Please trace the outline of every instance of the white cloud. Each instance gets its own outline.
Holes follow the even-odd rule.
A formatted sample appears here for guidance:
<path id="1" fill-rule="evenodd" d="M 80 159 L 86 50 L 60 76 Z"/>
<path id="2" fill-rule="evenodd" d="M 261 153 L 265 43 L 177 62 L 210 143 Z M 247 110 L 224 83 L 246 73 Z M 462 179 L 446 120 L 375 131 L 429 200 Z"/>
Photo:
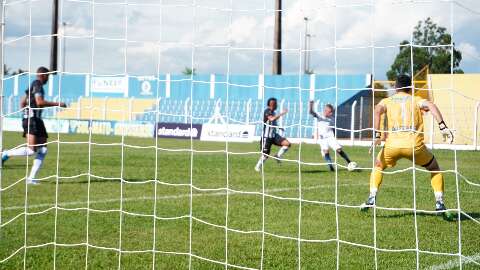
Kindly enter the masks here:
<path id="1" fill-rule="evenodd" d="M 462 53 L 462 57 L 463 61 L 465 61 L 478 62 L 480 59 L 480 53 L 477 48 L 473 45 L 467 42 L 463 42 L 459 44 L 458 48 Z"/>
<path id="2" fill-rule="evenodd" d="M 197 5 L 208 5 L 196 9 L 196 22 L 194 26 L 192 6 L 173 6 L 177 1 L 162 1 L 167 6 L 159 7 L 157 1 L 128 0 L 133 4 L 128 7 L 128 38 L 130 42 L 125 56 L 123 41 L 114 42 L 110 45 L 96 40 L 95 56 L 103 74 L 119 70 L 119 57 L 127 59 L 127 66 L 136 73 L 150 74 L 156 71 L 158 50 L 162 51 L 160 72 L 178 72 L 191 62 L 192 49 L 189 43 L 197 45 L 229 45 L 239 48 L 267 48 L 265 61 L 270 61 L 273 36 L 274 14 L 269 0 L 266 11 L 262 10 L 264 3 L 254 0 L 235 1 L 232 14 L 228 9 L 231 1 L 207 0 L 198 0 Z M 333 50 L 320 50 L 334 46 L 336 33 L 336 45 L 342 47 L 370 46 L 374 37 L 375 46 L 396 46 L 403 40 L 408 40 L 417 21 L 430 17 L 437 23 L 451 30 L 450 3 L 446 1 L 388 0 L 374 1 L 375 7 L 370 6 L 371 0 L 284 0 L 283 43 L 285 51 L 284 68 L 287 72 L 298 72 L 298 56 L 303 43 L 304 17 L 309 16 L 309 31 L 312 35 L 311 48 L 318 51 L 312 54 L 312 67 L 321 72 L 333 72 Z M 67 40 L 67 66 L 77 71 L 88 72 L 91 68 L 92 41 L 89 37 L 94 31 L 96 37 L 123 38 L 125 34 L 124 5 L 109 4 L 96 8 L 93 16 L 91 3 L 66 1 L 63 7 L 63 20 L 69 22 L 65 34 L 85 38 Z M 477 48 L 480 44 L 480 34 L 474 25 L 480 24 L 480 17 L 454 7 L 454 40 L 464 52 L 464 62 L 469 64 L 471 59 L 480 57 Z M 225 49 L 197 47 L 195 63 L 199 65 L 199 71 L 222 73 L 226 71 Z M 25 24 L 28 20 L 28 5 L 17 5 L 7 10 L 7 40 L 25 34 Z M 230 59 L 236 61 L 230 70 L 247 73 L 258 72 L 259 68 L 255 63 L 261 63 L 262 52 L 254 50 L 234 50 Z M 50 0 L 36 0 L 33 33 L 49 32 Z M 372 72 L 363 68 L 371 68 L 372 56 L 363 49 L 352 49 L 354 57 L 344 57 L 352 63 L 342 63 L 355 68 L 346 70 L 354 72 Z M 375 50 L 375 71 L 382 74 L 392 61 L 392 51 L 397 48 Z M 12 53 L 8 59 L 8 65 L 15 68 L 24 66 L 25 44 L 8 46 Z M 39 49 L 31 57 L 35 63 L 48 61 L 48 42 L 42 42 Z M 270 69 L 270 62 L 265 62 L 265 71 Z M 474 1 L 467 4 L 478 6 L 480 1 Z M 93 29 L 93 17 L 95 18 L 95 29 Z M 186 5 L 191 0 L 182 0 Z"/>

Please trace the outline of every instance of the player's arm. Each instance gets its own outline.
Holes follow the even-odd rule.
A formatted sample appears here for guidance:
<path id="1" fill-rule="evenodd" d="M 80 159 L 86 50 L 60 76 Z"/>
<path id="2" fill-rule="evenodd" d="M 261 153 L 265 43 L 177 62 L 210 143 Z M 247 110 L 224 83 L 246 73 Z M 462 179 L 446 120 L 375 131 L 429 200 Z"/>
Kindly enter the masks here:
<path id="1" fill-rule="evenodd" d="M 381 117 L 386 111 L 386 109 L 384 105 L 383 104 L 379 104 L 375 106 L 374 117 L 374 125 L 375 137 L 381 137 L 380 126 L 381 121 Z"/>
<path id="2" fill-rule="evenodd" d="M 33 83 L 31 95 L 33 95 L 37 106 L 42 108 L 47 107 L 53 107 L 55 106 L 66 107 L 66 104 L 62 102 L 54 102 L 48 101 L 44 99 L 44 92 L 42 86 L 40 82 L 37 81 Z"/>
<path id="3" fill-rule="evenodd" d="M 374 115 L 374 140 L 372 146 L 369 151 L 370 153 L 372 149 L 372 148 L 381 143 L 381 133 L 380 129 L 381 117 L 386 111 L 386 107 L 384 106 L 382 102 L 381 102 L 375 106 Z"/>
<path id="4" fill-rule="evenodd" d="M 276 120 L 285 115 L 288 111 L 287 109 L 284 109 L 282 112 L 277 115 L 273 115 L 271 114 L 267 115 L 267 119 L 272 122 Z"/>
<path id="5" fill-rule="evenodd" d="M 37 106 L 42 107 L 52 107 L 57 106 L 65 108 L 66 106 L 67 105 L 63 102 L 53 102 L 45 100 L 42 95 L 35 95 L 35 99 Z"/>
<path id="6" fill-rule="evenodd" d="M 22 108 L 22 109 L 26 107 L 27 105 L 26 96 L 25 96 L 21 98 L 20 103 L 20 108 Z"/>
<path id="7" fill-rule="evenodd" d="M 314 102 L 312 99 L 309 103 L 309 111 L 310 115 L 311 115 L 316 118 L 318 119 L 319 117 L 319 115 L 315 112 L 313 106 L 314 108 Z"/>
<path id="8" fill-rule="evenodd" d="M 436 105 L 432 102 L 427 100 L 423 100 L 421 106 L 425 111 L 430 111 L 433 116 L 437 122 L 444 141 L 451 143 L 449 144 L 453 143 L 454 138 L 453 133 L 447 126 L 444 121 L 443 117 L 440 111 Z"/>

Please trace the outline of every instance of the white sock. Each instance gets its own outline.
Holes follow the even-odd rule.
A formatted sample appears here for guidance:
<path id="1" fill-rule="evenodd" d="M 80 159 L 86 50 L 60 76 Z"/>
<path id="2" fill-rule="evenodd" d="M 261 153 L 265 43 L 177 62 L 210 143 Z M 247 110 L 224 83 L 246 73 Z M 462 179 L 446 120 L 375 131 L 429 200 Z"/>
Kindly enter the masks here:
<path id="1" fill-rule="evenodd" d="M 33 163 L 29 177 L 29 179 L 35 179 L 35 178 L 43 163 L 43 161 L 47 153 L 47 148 L 45 147 L 41 147 L 38 151 L 37 155 L 33 162 Z"/>
<path id="2" fill-rule="evenodd" d="M 280 158 L 288 151 L 289 147 L 287 146 L 282 146 L 277 154 L 277 157 Z"/>
<path id="3" fill-rule="evenodd" d="M 443 204 L 443 192 L 434 192 L 436 201 L 438 202 L 442 202 Z"/>
<path id="4" fill-rule="evenodd" d="M 376 197 L 377 191 L 379 191 L 375 188 L 372 188 L 370 191 L 370 197 Z"/>
<path id="5" fill-rule="evenodd" d="M 21 148 L 17 148 L 5 151 L 5 152 L 8 157 L 21 156 L 30 156 L 34 154 L 35 152 L 31 149 L 28 147 L 19 147 Z"/>
<path id="6" fill-rule="evenodd" d="M 40 169 L 43 163 L 43 160 L 35 158 L 32 165 L 31 172 L 30 171 L 29 179 L 35 179 L 36 175 Z"/>
<path id="7" fill-rule="evenodd" d="M 261 167 L 266 159 L 268 159 L 264 156 L 262 156 L 257 163 L 256 168 L 261 168 Z"/>

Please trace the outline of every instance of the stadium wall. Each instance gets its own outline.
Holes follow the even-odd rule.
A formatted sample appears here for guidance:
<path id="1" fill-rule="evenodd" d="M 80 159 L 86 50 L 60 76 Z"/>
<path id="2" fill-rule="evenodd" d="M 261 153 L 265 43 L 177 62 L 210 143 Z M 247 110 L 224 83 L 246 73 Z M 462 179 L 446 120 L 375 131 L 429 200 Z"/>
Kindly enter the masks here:
<path id="1" fill-rule="evenodd" d="M 317 102 L 317 110 L 321 110 L 325 103 L 338 104 L 338 121 L 340 128 L 350 129 L 352 99 L 363 93 L 370 77 L 363 75 L 344 75 L 336 77 L 332 75 L 236 75 L 229 76 L 212 74 L 191 76 L 165 74 L 157 77 L 88 76 L 90 75 L 64 75 L 52 76 L 45 88 L 47 98 L 65 100 L 70 106 L 65 110 L 47 109 L 44 113 L 44 119 L 88 120 L 122 122 L 130 121 L 154 123 L 157 103 L 160 114 L 159 122 L 176 123 L 186 123 L 191 121 L 196 124 L 204 124 L 208 123 L 218 107 L 224 121 L 237 124 L 256 124 L 255 134 L 259 135 L 261 131 L 261 115 L 265 106 L 265 100 L 275 96 L 279 101 L 279 109 L 288 108 L 290 112 L 281 121 L 281 125 L 286 126 L 286 137 L 313 138 L 312 128 L 315 122 L 308 114 L 308 100 L 314 98 Z M 7 117 L 20 117 L 19 100 L 34 77 L 27 75 L 8 77 L 5 82 L 5 94 L 4 105 Z M 351 137 L 348 132 L 339 132 L 339 136 Z M 250 108 L 246 114 L 246 106 Z M 226 120 L 227 110 L 229 118 Z M 193 119 L 189 118 L 191 112 Z"/>
<path id="2" fill-rule="evenodd" d="M 59 96 L 63 99 L 74 99 L 80 97 L 104 97 L 119 98 L 123 97 L 146 98 L 157 98 L 157 89 L 159 98 L 167 98 L 181 100 L 189 98 L 194 100 L 213 99 L 232 100 L 265 99 L 274 96 L 280 100 L 285 99 L 291 101 L 315 99 L 321 99 L 326 102 L 333 103 L 338 99 L 338 105 L 365 88 L 368 84 L 366 75 L 342 75 L 337 77 L 333 75 L 257 75 L 230 75 L 230 76 L 214 74 L 187 76 L 166 74 L 158 77 L 149 76 L 145 77 L 139 76 L 98 76 L 65 74 L 51 76 L 45 88 L 47 97 L 55 97 Z M 25 74 L 6 78 L 4 84 L 4 97 L 23 95 L 30 82 L 35 79 L 34 75 Z"/>
<path id="3" fill-rule="evenodd" d="M 480 92 L 478 88 L 480 84 L 480 74 L 433 74 L 428 76 L 429 87 L 432 99 L 441 111 L 448 126 L 454 130 L 455 136 L 454 145 L 465 145 L 472 146 L 472 149 L 479 149 L 480 132 L 479 127 Z M 431 145 L 442 143 L 442 139 L 437 126 L 431 115 L 427 115 L 425 124 L 426 138 L 427 143 Z"/>

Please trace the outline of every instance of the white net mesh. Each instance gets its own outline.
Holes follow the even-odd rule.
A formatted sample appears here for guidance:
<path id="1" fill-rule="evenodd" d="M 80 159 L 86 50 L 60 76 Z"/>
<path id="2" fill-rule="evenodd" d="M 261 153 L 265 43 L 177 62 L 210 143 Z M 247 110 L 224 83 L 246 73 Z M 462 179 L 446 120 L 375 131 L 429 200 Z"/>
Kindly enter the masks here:
<path id="1" fill-rule="evenodd" d="M 479 205 L 478 156 L 478 132 L 479 95 L 470 89 L 479 78 L 475 74 L 455 75 L 454 48 L 458 39 L 467 71 L 475 71 L 480 59 L 468 26 L 480 21 L 477 1 L 282 1 L 283 34 L 282 51 L 284 76 L 270 76 L 273 48 L 275 1 L 142 0 L 102 1 L 60 0 L 59 69 L 44 86 L 46 100 L 67 101 L 69 108 L 42 108 L 48 134 L 49 153 L 37 178 L 39 185 L 27 184 L 35 157 L 10 157 L 0 169 L 0 268 L 171 269 L 380 269 L 475 269 L 480 267 Z M 457 141 L 456 145 L 443 145 L 431 115 L 425 116 L 425 139 L 441 166 L 446 185 L 445 202 L 457 218 L 449 223 L 436 216 L 429 172 L 410 161 L 399 162 L 396 168 L 384 171 L 385 180 L 375 207 L 368 213 L 360 213 L 360 205 L 368 196 L 369 178 L 379 149 L 367 154 L 372 141 L 373 105 L 394 89 L 377 87 L 401 47 L 410 51 L 406 73 L 417 74 L 415 49 L 441 50 L 449 56 L 449 74 L 430 75 L 414 80 L 440 108 Z M 23 91 L 35 80 L 35 69 L 49 61 L 51 1 L 34 0 L 2 1 L 2 66 L 27 68 L 16 75 L 6 71 L 2 78 L 1 149 L 19 149 L 28 146 L 20 135 Z M 278 111 L 289 110 L 278 122 L 293 145 L 278 165 L 271 153 L 258 173 L 253 168 L 261 154 L 258 146 L 264 125 L 261 119 L 269 97 L 278 97 Z M 330 173 L 318 145 L 317 122 L 309 115 L 308 100 L 315 100 L 314 107 L 320 114 L 327 103 L 335 107 L 335 137 L 359 167 L 352 173 L 338 152 L 330 151 L 335 171 Z M 452 37 L 435 44 L 416 44 L 412 31 L 419 20 L 431 17 Z"/>

